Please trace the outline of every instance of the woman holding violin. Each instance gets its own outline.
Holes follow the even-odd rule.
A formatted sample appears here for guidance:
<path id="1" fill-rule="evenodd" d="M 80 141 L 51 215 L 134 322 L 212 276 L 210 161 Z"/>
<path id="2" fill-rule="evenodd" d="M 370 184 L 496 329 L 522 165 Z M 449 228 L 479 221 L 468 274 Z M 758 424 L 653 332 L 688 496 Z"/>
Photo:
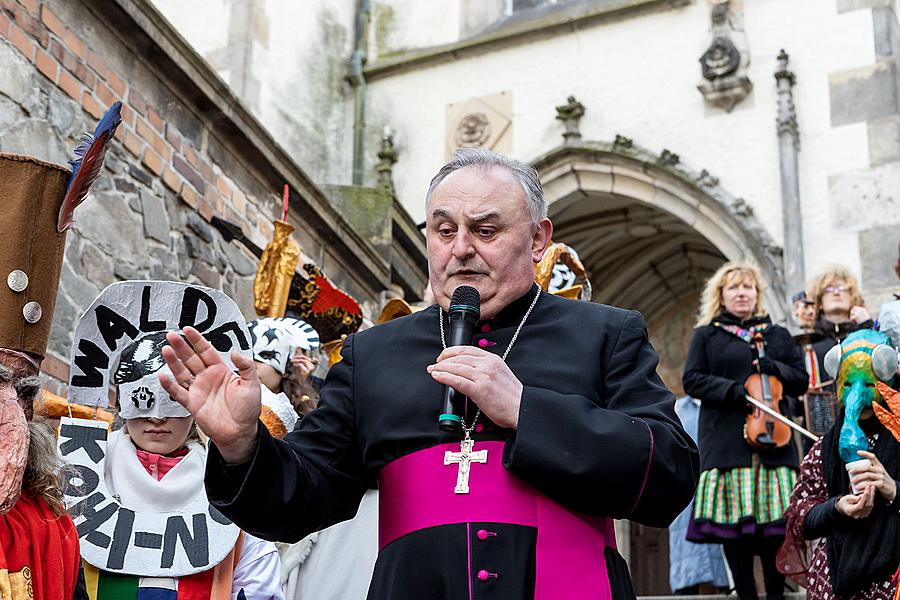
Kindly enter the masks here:
<path id="1" fill-rule="evenodd" d="M 809 382 L 801 351 L 785 328 L 772 324 L 763 306 L 763 285 L 757 268 L 751 265 L 729 263 L 720 268 L 707 283 L 703 293 L 699 318 L 686 360 L 683 382 L 685 391 L 702 402 L 698 430 L 702 469 L 687 538 L 693 542 L 722 544 L 740 600 L 757 598 L 752 559 L 758 554 L 762 562 L 767 600 L 783 599 L 784 577 L 775 567 L 775 557 L 785 533 L 784 513 L 797 477 L 798 455 L 789 427 L 746 401 L 747 394 L 781 413 L 781 394 L 796 396 L 805 392 Z"/>

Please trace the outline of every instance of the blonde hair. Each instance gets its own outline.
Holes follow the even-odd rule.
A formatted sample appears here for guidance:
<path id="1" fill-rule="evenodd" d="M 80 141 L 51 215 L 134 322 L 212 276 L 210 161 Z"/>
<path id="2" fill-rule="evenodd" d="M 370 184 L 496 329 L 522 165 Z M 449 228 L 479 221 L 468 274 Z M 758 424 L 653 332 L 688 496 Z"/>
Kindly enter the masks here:
<path id="1" fill-rule="evenodd" d="M 764 306 L 763 298 L 764 292 L 764 284 L 758 267 L 749 263 L 733 263 L 729 262 L 721 266 L 707 282 L 701 296 L 701 303 L 696 326 L 708 325 L 724 308 L 722 297 L 722 292 L 724 288 L 734 275 L 738 275 L 743 279 L 749 278 L 757 291 L 756 305 L 754 311 L 754 316 L 764 316 L 768 314 Z"/>
<path id="2" fill-rule="evenodd" d="M 814 302 L 815 312 L 817 319 L 821 314 L 822 306 L 821 302 L 826 288 L 838 282 L 843 282 L 848 289 L 848 293 L 850 297 L 850 307 L 857 306 L 865 307 L 865 303 L 859 289 L 858 281 L 847 268 L 840 265 L 830 265 L 821 273 L 816 277 L 812 286 L 812 294 Z"/>

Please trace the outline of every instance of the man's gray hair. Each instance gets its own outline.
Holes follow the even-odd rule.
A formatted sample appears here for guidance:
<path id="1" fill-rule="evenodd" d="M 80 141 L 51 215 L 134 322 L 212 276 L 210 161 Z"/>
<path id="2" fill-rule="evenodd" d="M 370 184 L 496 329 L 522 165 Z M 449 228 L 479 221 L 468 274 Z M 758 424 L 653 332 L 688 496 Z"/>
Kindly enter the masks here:
<path id="1" fill-rule="evenodd" d="M 455 150 L 449 161 L 441 168 L 431 181 L 426 196 L 426 207 L 430 201 L 434 191 L 447 176 L 454 172 L 467 167 L 477 167 L 485 171 L 493 167 L 501 167 L 506 169 L 515 176 L 522 186 L 526 196 L 528 210 L 535 225 L 547 216 L 548 208 L 537 172 L 530 164 L 499 154 L 487 149 L 469 148 L 462 148 Z"/>

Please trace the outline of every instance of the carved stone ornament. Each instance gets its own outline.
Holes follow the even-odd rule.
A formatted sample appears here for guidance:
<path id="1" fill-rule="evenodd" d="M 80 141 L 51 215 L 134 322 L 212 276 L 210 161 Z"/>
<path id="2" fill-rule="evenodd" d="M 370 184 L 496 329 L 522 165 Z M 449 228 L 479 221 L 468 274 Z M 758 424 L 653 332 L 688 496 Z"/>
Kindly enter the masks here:
<path id="1" fill-rule="evenodd" d="M 673 166 L 679 163 L 680 158 L 678 154 L 674 153 L 667 149 L 663 149 L 663 150 L 657 162 L 663 166 Z"/>
<path id="2" fill-rule="evenodd" d="M 699 59 L 703 81 L 697 88 L 708 102 L 729 112 L 752 91 L 752 83 L 747 75 L 747 69 L 750 59 L 746 36 L 742 23 L 742 8 L 739 0 L 712 0 L 711 21 L 708 46 Z"/>
<path id="3" fill-rule="evenodd" d="M 574 96 L 567 97 L 567 103 L 556 107 L 557 114 L 556 119 L 562 121 L 565 127 L 565 131 L 563 135 L 565 143 L 573 143 L 582 138 L 579 127 L 579 122 L 585 113 L 585 108 L 583 104 L 577 101 Z"/>
<path id="4" fill-rule="evenodd" d="M 393 132 L 389 126 L 385 126 L 383 132 L 381 146 L 377 155 L 379 161 L 375 167 L 378 177 L 379 186 L 389 190 L 394 194 L 394 186 L 392 178 L 392 172 L 393 166 L 398 160 L 393 138 Z"/>
<path id="5" fill-rule="evenodd" d="M 487 115 L 479 112 L 466 115 L 459 123 L 456 130 L 456 143 L 458 147 L 483 147 L 491 135 L 491 128 Z"/>
<path id="6" fill-rule="evenodd" d="M 464 147 L 489 149 L 502 154 L 509 154 L 513 153 L 512 138 L 513 132 L 512 123 L 513 105 L 511 91 L 504 91 L 492 95 L 470 98 L 447 105 L 445 139 L 445 149 L 447 158 L 457 149 Z"/>
<path id="7" fill-rule="evenodd" d="M 631 148 L 633 145 L 633 140 L 620 134 L 616 134 L 615 140 L 614 141 L 614 145 L 623 148 Z"/>
<path id="8" fill-rule="evenodd" d="M 710 81 L 730 75 L 737 71 L 740 63 L 740 52 L 731 40 L 726 37 L 716 37 L 712 44 L 700 58 L 702 70 L 702 76 L 706 79 Z"/>

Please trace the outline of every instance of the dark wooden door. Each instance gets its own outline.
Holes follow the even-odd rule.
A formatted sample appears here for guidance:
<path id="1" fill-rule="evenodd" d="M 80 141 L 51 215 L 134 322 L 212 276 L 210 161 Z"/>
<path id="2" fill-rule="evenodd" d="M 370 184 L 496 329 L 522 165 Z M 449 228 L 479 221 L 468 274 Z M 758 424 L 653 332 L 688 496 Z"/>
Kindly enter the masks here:
<path id="1" fill-rule="evenodd" d="M 638 596 L 654 596 L 671 594 L 669 583 L 669 561 L 668 530 L 643 526 L 632 522 L 630 525 L 631 535 L 630 569 L 635 591 Z"/>

